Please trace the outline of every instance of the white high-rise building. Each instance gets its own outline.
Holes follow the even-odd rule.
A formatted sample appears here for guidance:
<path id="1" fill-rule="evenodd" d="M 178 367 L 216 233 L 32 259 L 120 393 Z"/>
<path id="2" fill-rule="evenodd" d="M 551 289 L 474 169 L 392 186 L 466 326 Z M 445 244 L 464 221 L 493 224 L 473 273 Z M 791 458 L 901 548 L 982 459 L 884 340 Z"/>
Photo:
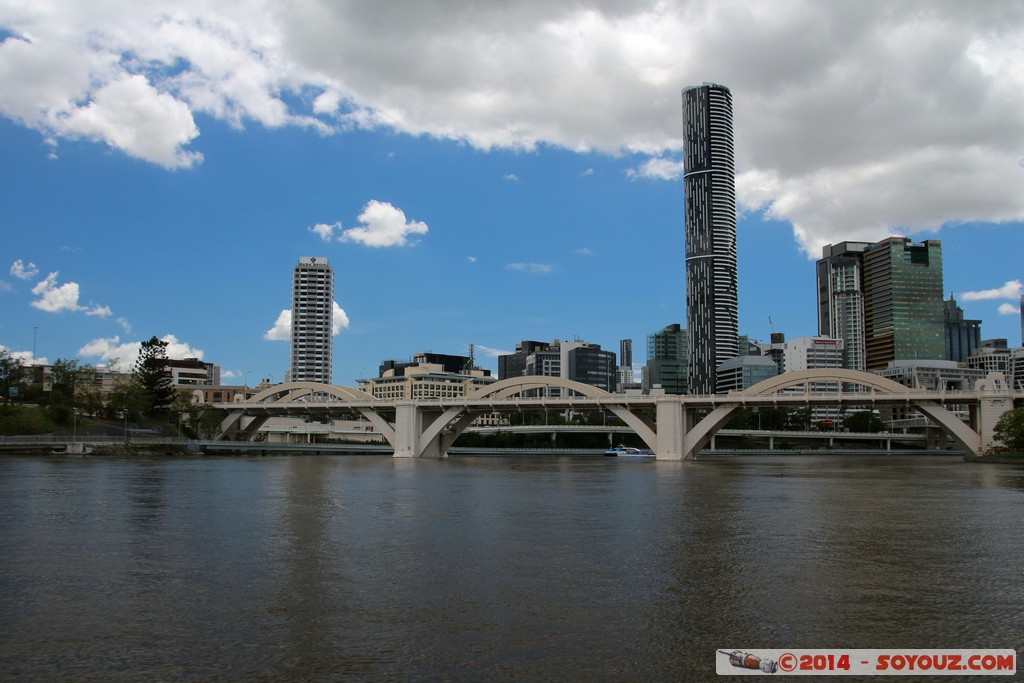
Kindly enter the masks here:
<path id="1" fill-rule="evenodd" d="M 291 381 L 310 381 L 332 383 L 333 276 L 333 271 L 325 257 L 301 257 L 293 270 L 292 291 L 291 356 L 289 377 Z"/>

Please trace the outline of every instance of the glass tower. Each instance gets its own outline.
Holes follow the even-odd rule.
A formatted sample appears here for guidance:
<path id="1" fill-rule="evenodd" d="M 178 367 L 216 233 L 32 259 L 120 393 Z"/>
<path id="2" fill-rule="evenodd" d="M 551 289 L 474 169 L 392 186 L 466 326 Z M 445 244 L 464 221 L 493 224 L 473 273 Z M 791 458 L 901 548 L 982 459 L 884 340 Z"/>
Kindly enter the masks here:
<path id="1" fill-rule="evenodd" d="M 299 262 L 293 269 L 292 292 L 291 348 L 290 381 L 310 381 L 326 383 L 332 383 L 333 275 L 333 271 L 325 257 L 300 257 Z"/>
<path id="2" fill-rule="evenodd" d="M 933 240 L 916 243 L 901 237 L 892 237 L 867 247 L 863 255 L 864 324 L 866 347 L 866 366 L 868 370 L 884 369 L 891 360 L 940 360 L 946 358 L 941 241 Z"/>
<path id="3" fill-rule="evenodd" d="M 689 338 L 688 359 L 688 392 L 694 394 L 716 393 L 716 369 L 724 361 L 738 355 L 738 321 L 735 184 L 732 125 L 732 103 L 730 89 L 721 85 L 707 83 L 683 89 L 683 101 L 686 293 L 686 326 Z"/>

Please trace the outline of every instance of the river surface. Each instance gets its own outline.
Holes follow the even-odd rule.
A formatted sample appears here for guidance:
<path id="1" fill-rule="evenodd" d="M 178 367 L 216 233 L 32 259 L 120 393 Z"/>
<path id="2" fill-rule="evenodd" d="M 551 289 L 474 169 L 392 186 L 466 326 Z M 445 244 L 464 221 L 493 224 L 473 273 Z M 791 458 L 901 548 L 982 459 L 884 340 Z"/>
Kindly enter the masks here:
<path id="1" fill-rule="evenodd" d="M 857 457 L 830 455 L 721 458 L 675 464 L 595 458 L 455 457 L 442 461 L 340 456 L 144 459 L 0 457 L 0 680 L 609 681 L 715 680 L 715 649 L 784 648 L 1024 648 L 1024 466 L 968 464 L 951 457 Z"/>

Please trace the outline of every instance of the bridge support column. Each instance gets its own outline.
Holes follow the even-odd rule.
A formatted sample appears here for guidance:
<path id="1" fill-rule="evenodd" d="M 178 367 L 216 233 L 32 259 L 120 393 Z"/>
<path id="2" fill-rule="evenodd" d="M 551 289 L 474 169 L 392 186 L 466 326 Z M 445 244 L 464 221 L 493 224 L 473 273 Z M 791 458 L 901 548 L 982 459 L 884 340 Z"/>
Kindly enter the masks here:
<path id="1" fill-rule="evenodd" d="M 415 404 L 411 402 L 401 402 L 396 404 L 395 434 L 394 449 L 394 457 L 419 457 L 420 415 Z"/>
<path id="2" fill-rule="evenodd" d="M 656 402 L 656 415 L 657 439 L 656 458 L 662 460 L 680 460 L 684 457 L 683 448 L 683 442 L 686 431 L 684 410 L 681 401 L 666 398 Z"/>
<path id="3" fill-rule="evenodd" d="M 980 437 L 980 455 L 1002 444 L 994 437 L 994 427 L 1003 414 L 1013 408 L 1013 398 L 1003 373 L 989 373 L 986 378 L 977 382 L 976 387 L 980 395 L 979 405 L 977 411 L 977 431 Z"/>

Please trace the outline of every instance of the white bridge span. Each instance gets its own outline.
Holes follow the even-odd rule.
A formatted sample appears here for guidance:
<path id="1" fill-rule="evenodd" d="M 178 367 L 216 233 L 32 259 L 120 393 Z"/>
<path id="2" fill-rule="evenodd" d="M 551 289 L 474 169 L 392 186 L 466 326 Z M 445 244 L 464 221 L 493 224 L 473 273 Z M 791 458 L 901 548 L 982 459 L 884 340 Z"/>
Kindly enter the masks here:
<path id="1" fill-rule="evenodd" d="M 631 396 L 609 393 L 592 386 L 559 378 L 530 376 L 502 380 L 459 398 L 386 401 L 355 388 L 310 382 L 293 382 L 274 386 L 241 402 L 213 404 L 229 412 L 221 426 L 221 439 L 250 440 L 270 417 L 303 415 L 316 419 L 330 419 L 359 412 L 393 446 L 395 457 L 442 457 L 473 420 L 483 414 L 527 410 L 608 410 L 620 418 L 654 451 L 658 459 L 676 460 L 695 457 L 736 410 L 748 407 L 875 406 L 898 405 L 916 408 L 970 454 L 982 454 L 994 445 L 993 429 L 1000 416 L 1024 398 L 1024 392 L 1011 390 L 1000 373 L 992 373 L 972 391 L 933 392 L 909 389 L 893 381 L 868 373 L 839 369 L 788 372 L 739 392 L 702 396 Z M 524 397 L 526 391 L 560 387 L 565 397 Z M 970 424 L 956 417 L 946 406 L 969 410 Z M 814 387 L 826 382 L 841 388 L 837 391 L 813 391 Z"/>

